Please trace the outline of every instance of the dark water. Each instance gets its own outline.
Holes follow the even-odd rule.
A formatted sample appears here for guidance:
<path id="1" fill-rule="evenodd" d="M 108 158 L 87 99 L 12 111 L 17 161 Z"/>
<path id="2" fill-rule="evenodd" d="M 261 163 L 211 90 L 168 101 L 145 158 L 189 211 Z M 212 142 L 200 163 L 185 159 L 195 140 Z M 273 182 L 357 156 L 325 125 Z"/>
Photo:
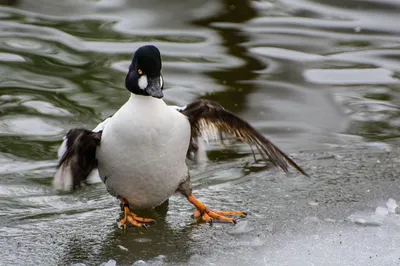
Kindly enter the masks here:
<path id="1" fill-rule="evenodd" d="M 377 227 L 388 234 L 376 241 L 366 233 L 382 236 L 371 229 L 351 223 L 345 218 L 358 211 L 371 211 L 391 198 L 400 201 L 399 162 L 400 109 L 400 2 L 396 0 L 353 0 L 199 1 L 136 1 L 118 0 L 86 1 L 16 0 L 0 7 L 0 246 L 0 265 L 70 265 L 76 263 L 99 265 L 113 258 L 120 265 L 168 264 L 222 265 L 399 265 L 400 251 L 397 247 L 400 226 L 395 217 L 394 228 Z M 104 118 L 116 111 L 127 100 L 128 94 L 124 87 L 125 72 L 135 48 L 148 43 L 156 44 L 162 52 L 167 103 L 183 105 L 197 98 L 216 100 L 248 121 L 291 155 L 313 178 L 307 178 L 254 164 L 249 150 L 241 145 L 226 151 L 210 147 L 207 165 L 191 166 L 197 195 L 206 203 L 217 209 L 231 209 L 249 211 L 249 218 L 234 227 L 227 225 L 193 225 L 190 216 L 193 209 L 182 197 L 172 197 L 167 210 L 147 214 L 157 219 L 157 224 L 143 232 L 134 229 L 123 231 L 117 227 L 120 211 L 117 201 L 108 194 L 100 182 L 73 193 L 63 194 L 52 191 L 51 182 L 55 170 L 57 151 L 64 133 L 71 127 L 93 128 Z M 327 230 L 338 238 L 347 235 L 353 242 L 341 249 L 332 246 Z"/>

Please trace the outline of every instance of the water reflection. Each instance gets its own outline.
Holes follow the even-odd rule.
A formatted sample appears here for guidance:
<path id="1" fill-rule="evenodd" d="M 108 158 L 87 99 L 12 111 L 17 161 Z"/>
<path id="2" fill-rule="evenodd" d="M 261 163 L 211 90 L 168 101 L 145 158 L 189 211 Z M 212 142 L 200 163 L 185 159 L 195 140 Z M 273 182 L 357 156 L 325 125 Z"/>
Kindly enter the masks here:
<path id="1" fill-rule="evenodd" d="M 168 209 L 168 202 L 154 211 L 141 211 L 140 215 L 157 219 L 157 223 L 148 230 L 144 229 L 140 230 L 132 229 L 124 231 L 118 228 L 107 228 L 104 237 L 99 241 L 88 235 L 71 235 L 67 242 L 65 250 L 57 264 L 64 265 L 75 263 L 90 262 L 90 264 L 100 264 L 112 258 L 122 265 L 129 265 L 138 260 L 150 260 L 159 257 L 164 260 L 164 256 L 167 261 L 176 261 L 185 262 L 190 254 L 189 248 L 191 245 L 190 231 L 194 228 L 187 223 L 178 227 L 170 225 L 166 218 L 166 213 Z M 88 242 L 97 246 L 87 245 Z M 169 254 L 167 256 L 159 254 Z"/>

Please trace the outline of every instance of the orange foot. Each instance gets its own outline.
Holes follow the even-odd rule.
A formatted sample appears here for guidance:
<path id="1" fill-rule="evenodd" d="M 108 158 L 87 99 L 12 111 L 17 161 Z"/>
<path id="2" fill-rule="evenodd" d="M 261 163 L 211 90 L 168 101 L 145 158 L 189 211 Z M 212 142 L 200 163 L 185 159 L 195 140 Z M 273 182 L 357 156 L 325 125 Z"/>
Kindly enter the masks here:
<path id="1" fill-rule="evenodd" d="M 129 203 L 124 199 L 122 199 L 122 201 L 124 212 L 125 217 L 120 221 L 120 226 L 124 228 L 127 228 L 128 226 L 141 227 L 146 227 L 156 222 L 152 219 L 139 217 L 129 209 Z"/>
<path id="2" fill-rule="evenodd" d="M 211 210 L 198 200 L 197 200 L 193 194 L 189 194 L 191 195 L 187 196 L 188 201 L 192 203 L 197 209 L 193 216 L 198 219 L 200 218 L 204 221 L 210 223 L 214 221 L 226 222 L 234 224 L 236 224 L 236 220 L 234 218 L 228 217 L 227 216 L 247 217 L 246 216 L 248 215 L 244 212 L 223 212 L 213 211 Z"/>

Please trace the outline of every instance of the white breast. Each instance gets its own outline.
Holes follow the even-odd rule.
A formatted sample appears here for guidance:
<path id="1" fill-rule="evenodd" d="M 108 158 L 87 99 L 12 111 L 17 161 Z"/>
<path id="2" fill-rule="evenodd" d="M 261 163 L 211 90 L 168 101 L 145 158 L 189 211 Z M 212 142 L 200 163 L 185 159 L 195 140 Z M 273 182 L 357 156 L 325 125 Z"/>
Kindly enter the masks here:
<path id="1" fill-rule="evenodd" d="M 101 144 L 97 151 L 100 175 L 111 194 L 125 198 L 133 207 L 142 208 L 155 207 L 167 199 L 175 192 L 179 185 L 187 176 L 186 155 L 190 138 L 190 125 L 186 117 L 177 111 L 167 106 L 162 100 L 147 96 L 132 95 L 128 101 L 110 120 L 104 128 Z"/>

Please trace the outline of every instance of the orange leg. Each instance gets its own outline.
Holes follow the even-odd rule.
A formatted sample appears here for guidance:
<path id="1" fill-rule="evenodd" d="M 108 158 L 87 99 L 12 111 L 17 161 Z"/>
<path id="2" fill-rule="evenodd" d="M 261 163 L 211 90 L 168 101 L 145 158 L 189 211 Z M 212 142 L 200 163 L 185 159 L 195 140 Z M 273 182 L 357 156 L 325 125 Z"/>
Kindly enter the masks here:
<path id="1" fill-rule="evenodd" d="M 187 197 L 188 201 L 193 204 L 196 208 L 197 209 L 193 216 L 195 217 L 193 218 L 200 218 L 200 217 L 206 222 L 213 222 L 214 220 L 224 222 L 228 222 L 234 224 L 236 224 L 236 220 L 234 218 L 226 217 L 227 216 L 231 216 L 246 217 L 247 214 L 243 212 L 223 212 L 213 211 L 211 210 L 198 200 L 197 200 L 193 194 L 189 194 Z"/>
<path id="2" fill-rule="evenodd" d="M 120 222 L 120 226 L 124 228 L 126 228 L 128 224 L 129 225 L 136 227 L 145 227 L 151 224 L 155 223 L 156 222 L 152 219 L 139 217 L 129 209 L 129 202 L 122 198 L 122 202 L 124 211 L 124 217 Z"/>

